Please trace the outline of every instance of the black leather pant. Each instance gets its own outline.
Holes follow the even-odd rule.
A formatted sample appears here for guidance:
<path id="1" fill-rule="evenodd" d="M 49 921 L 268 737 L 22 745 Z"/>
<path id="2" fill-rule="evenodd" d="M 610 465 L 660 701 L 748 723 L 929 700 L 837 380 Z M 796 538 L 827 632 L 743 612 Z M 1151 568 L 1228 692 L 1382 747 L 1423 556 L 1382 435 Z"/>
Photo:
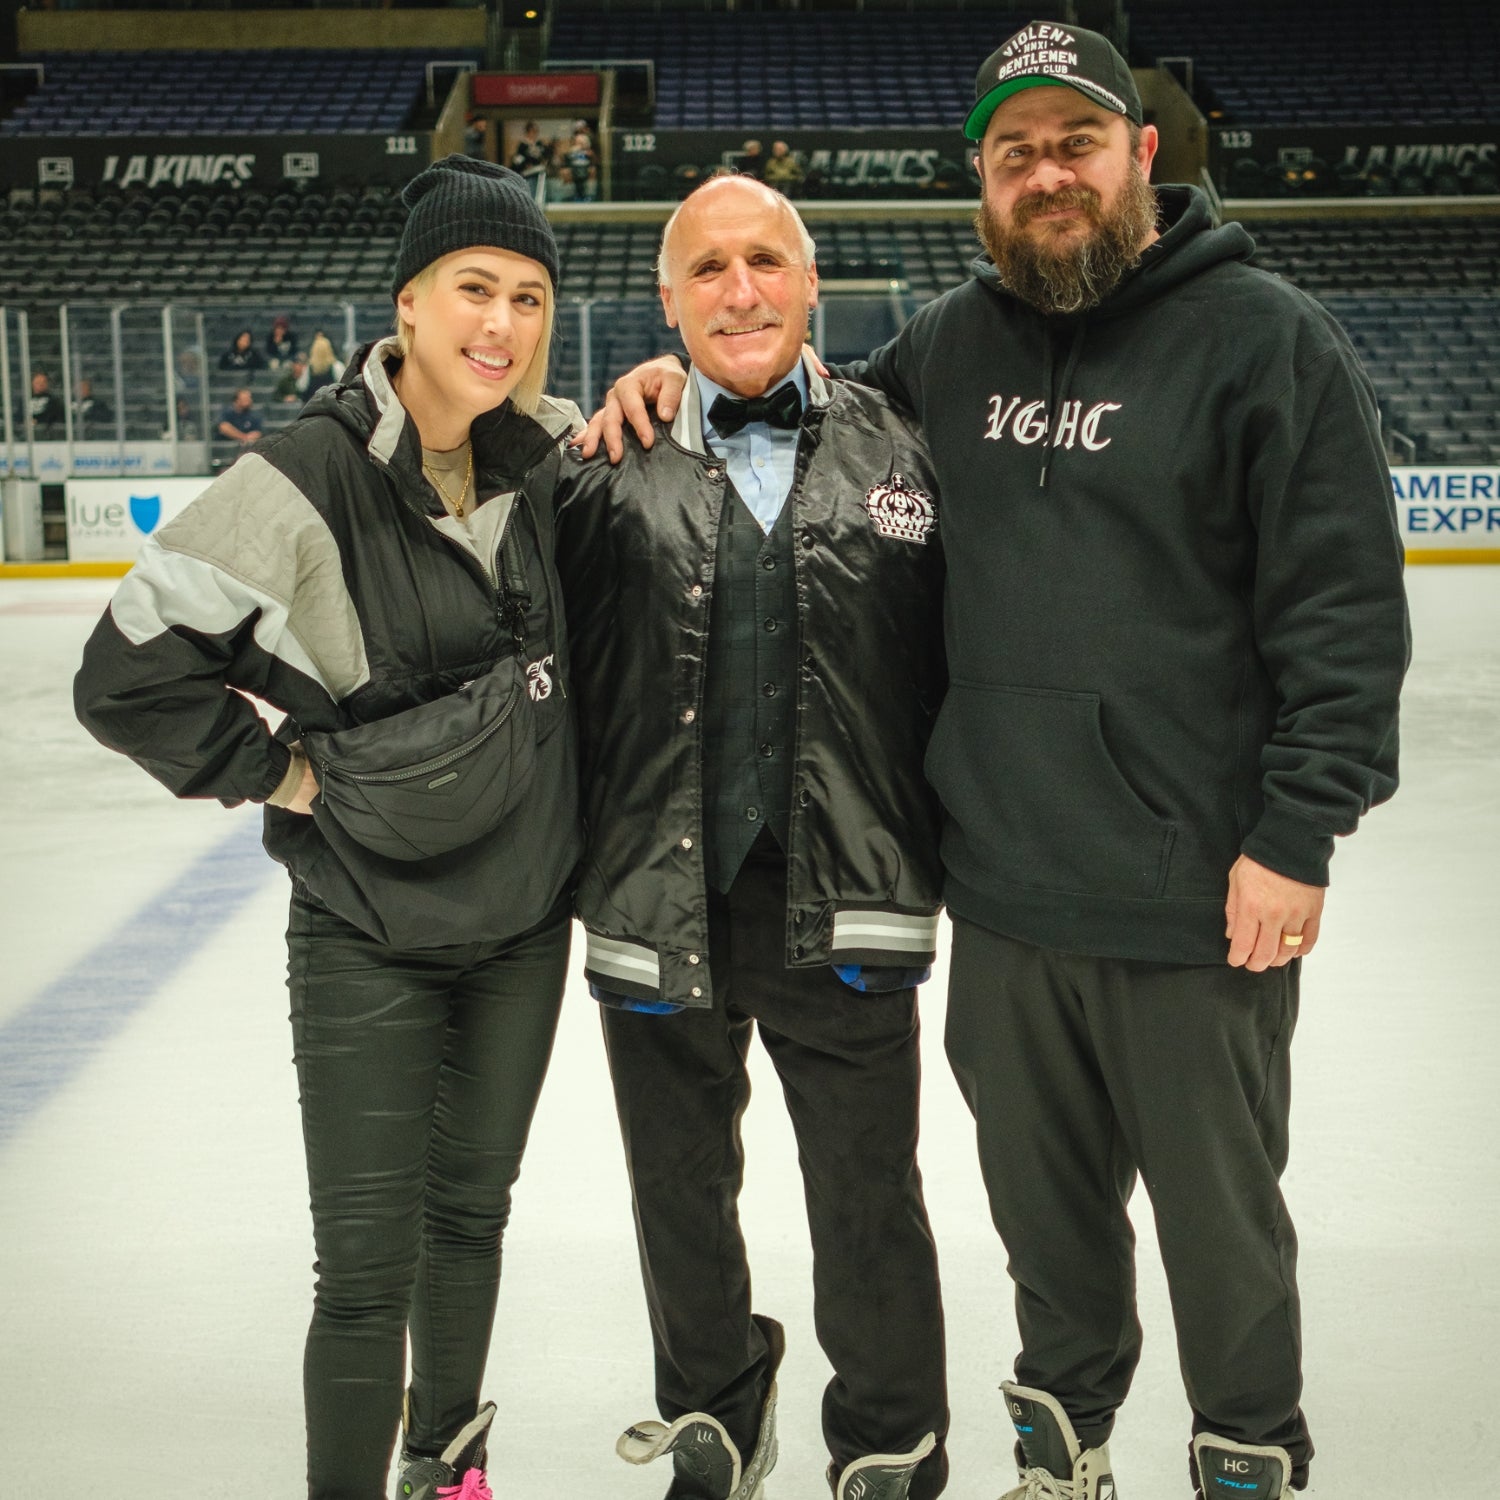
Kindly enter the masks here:
<path id="1" fill-rule="evenodd" d="M 667 1420 L 701 1409 L 721 1420 L 747 1461 L 758 1436 L 766 1385 L 766 1341 L 751 1319 L 750 1274 L 736 1208 L 744 1169 L 739 1125 L 750 1095 L 745 1059 L 756 1026 L 778 1073 L 797 1140 L 814 1257 L 814 1308 L 817 1336 L 835 1371 L 823 1400 L 823 1432 L 837 1468 L 872 1452 L 908 1452 L 931 1430 L 939 1445 L 916 1473 L 911 1500 L 929 1500 L 945 1488 L 947 1416 L 943 1325 L 937 1264 L 916 1161 L 919 1067 L 916 991 L 862 994 L 843 984 L 830 968 L 785 968 L 786 861 L 765 838 L 754 848 L 726 897 L 710 891 L 710 958 L 716 1003 L 712 1011 L 659 1015 L 604 1009 L 603 1024 L 630 1174 L 655 1351 L 658 1406 Z"/>
<path id="2" fill-rule="evenodd" d="M 310 1500 L 382 1500 L 402 1409 L 407 1338 L 411 1348 L 410 1442 L 414 1450 L 438 1452 L 476 1413 L 497 1298 L 500 1241 L 555 1032 L 571 933 L 565 904 L 528 933 L 505 940 L 403 952 L 384 946 L 300 894 L 293 895 L 288 936 L 291 1010 L 317 1258 L 314 1307 L 304 1362 Z"/>

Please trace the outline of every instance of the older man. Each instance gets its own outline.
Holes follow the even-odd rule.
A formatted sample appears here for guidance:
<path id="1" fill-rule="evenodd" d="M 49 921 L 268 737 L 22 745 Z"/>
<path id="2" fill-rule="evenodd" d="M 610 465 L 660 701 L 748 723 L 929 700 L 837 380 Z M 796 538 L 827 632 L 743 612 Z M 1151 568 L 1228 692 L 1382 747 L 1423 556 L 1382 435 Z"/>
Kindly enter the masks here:
<path id="1" fill-rule="evenodd" d="M 557 527 L 584 750 L 588 844 L 578 893 L 631 1177 L 663 1418 L 627 1430 L 618 1451 L 636 1464 L 672 1454 L 671 1500 L 750 1500 L 776 1459 L 775 1378 L 783 1341 L 779 1324 L 751 1311 L 750 1276 L 737 1217 L 747 1050 L 756 1027 L 781 1080 L 798 1143 L 814 1250 L 816 1332 L 835 1372 L 822 1407 L 831 1485 L 840 1500 L 927 1500 L 945 1487 L 947 1414 L 937 1265 L 916 1164 L 919 1059 L 916 990 L 934 956 L 939 895 L 938 812 L 920 769 L 943 680 L 939 613 L 942 567 L 929 458 L 912 425 L 875 391 L 820 379 L 801 358 L 817 281 L 812 242 L 786 199 L 746 177 L 722 177 L 687 198 L 666 228 L 660 261 L 661 301 L 693 360 L 685 404 L 651 449 L 632 446 L 619 470 L 599 461 L 565 475 Z"/>
<path id="2" fill-rule="evenodd" d="M 1246 264 L 1254 244 L 1238 224 L 1215 228 L 1196 189 L 1148 186 L 1156 143 L 1126 63 L 1102 35 L 1036 21 L 1009 38 L 981 67 L 967 127 L 983 186 L 978 228 L 987 252 L 970 282 L 922 308 L 860 374 L 915 411 L 931 444 L 945 505 L 949 690 L 934 734 L 927 771 L 945 806 L 945 895 L 955 923 L 946 1047 L 975 1119 L 991 1210 L 1009 1254 L 1022 1347 L 1007 1393 L 1023 1480 L 1005 1499 L 1107 1500 L 1115 1492 L 1107 1441 L 1140 1354 L 1128 1199 L 1139 1175 L 1152 1197 L 1193 1423 L 1190 1472 L 1200 1495 L 1270 1500 L 1305 1484 L 1313 1448 L 1303 1416 L 1295 1238 L 1278 1183 L 1288 1155 L 1289 1061 L 1302 962 L 1316 947 L 1332 844 L 1396 788 L 1397 698 L 1408 652 L 1400 550 L 1372 391 L 1342 331 L 1311 298 Z"/>

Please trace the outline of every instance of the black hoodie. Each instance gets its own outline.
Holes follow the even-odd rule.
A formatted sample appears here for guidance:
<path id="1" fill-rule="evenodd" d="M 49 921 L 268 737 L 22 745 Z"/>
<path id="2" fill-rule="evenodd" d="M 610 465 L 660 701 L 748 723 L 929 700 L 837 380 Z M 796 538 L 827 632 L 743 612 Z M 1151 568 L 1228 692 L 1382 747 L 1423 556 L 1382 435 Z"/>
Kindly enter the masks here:
<path id="1" fill-rule="evenodd" d="M 1044 316 L 1007 293 L 989 259 L 976 260 L 973 280 L 926 305 L 867 365 L 837 372 L 875 383 L 919 415 L 944 498 L 948 575 L 946 623 L 951 686 L 928 753 L 928 774 L 945 805 L 946 898 L 955 913 L 1025 942 L 1099 956 L 1191 963 L 1222 963 L 1228 870 L 1240 853 L 1300 882 L 1325 885 L 1333 840 L 1396 788 L 1397 698 L 1409 650 L 1399 539 L 1372 391 L 1347 339 L 1327 312 L 1298 290 L 1247 265 L 1254 243 L 1238 224 L 1215 228 L 1196 189 L 1160 189 L 1163 235 L 1101 306 L 1078 317 Z"/>

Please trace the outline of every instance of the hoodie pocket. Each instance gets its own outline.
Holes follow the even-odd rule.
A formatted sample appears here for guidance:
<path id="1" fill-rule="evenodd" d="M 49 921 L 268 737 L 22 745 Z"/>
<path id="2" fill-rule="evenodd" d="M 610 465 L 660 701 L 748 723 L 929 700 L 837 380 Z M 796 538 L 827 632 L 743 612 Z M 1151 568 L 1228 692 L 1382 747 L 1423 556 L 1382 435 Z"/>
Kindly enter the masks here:
<path id="1" fill-rule="evenodd" d="M 982 685 L 959 681 L 952 682 L 929 747 L 926 773 L 958 830 L 945 847 L 952 871 L 962 880 L 983 887 L 987 876 L 1008 884 L 1061 892 L 1140 899 L 1160 897 L 1165 888 L 1176 828 L 1148 807 L 1125 779 L 1104 741 L 1098 694 Z"/>

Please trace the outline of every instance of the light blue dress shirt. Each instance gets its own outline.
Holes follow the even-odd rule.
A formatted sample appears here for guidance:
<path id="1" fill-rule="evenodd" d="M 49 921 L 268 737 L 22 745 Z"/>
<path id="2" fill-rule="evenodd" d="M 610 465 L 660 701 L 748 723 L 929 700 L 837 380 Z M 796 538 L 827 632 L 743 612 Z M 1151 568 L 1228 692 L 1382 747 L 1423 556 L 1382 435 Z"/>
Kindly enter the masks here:
<path id="1" fill-rule="evenodd" d="M 798 430 L 774 427 L 762 421 L 751 422 L 729 438 L 718 435 L 708 415 L 715 399 L 721 395 L 737 399 L 734 394 L 715 383 L 695 368 L 692 373 L 697 383 L 703 415 L 704 438 L 711 451 L 724 461 L 729 478 L 765 533 L 769 536 L 783 507 L 794 478 Z M 786 378 L 796 385 L 805 407 L 809 396 L 806 370 L 800 359 Z"/>

